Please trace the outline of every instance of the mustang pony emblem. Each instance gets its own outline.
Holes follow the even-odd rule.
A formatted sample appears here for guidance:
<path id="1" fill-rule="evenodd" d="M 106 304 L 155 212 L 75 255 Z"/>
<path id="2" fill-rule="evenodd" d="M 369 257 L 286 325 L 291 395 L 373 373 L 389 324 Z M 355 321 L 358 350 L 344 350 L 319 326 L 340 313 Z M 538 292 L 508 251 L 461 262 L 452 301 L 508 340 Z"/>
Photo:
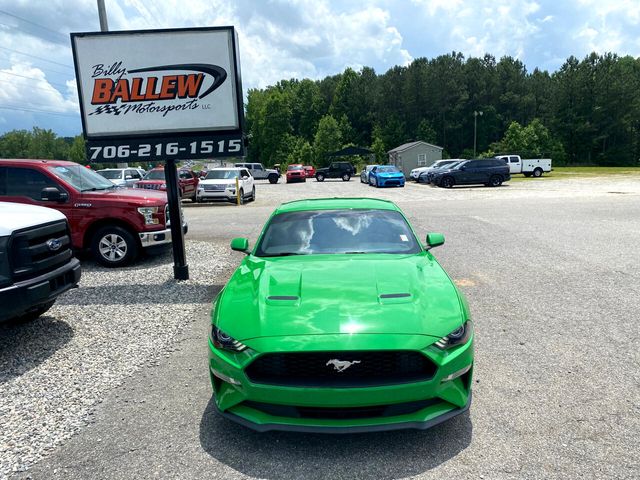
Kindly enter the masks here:
<path id="1" fill-rule="evenodd" d="M 342 372 L 351 366 L 355 364 L 358 364 L 362 362 L 357 360 L 351 361 L 343 361 L 336 359 L 331 359 L 326 363 L 326 367 L 327 366 L 332 364 L 337 372 Z"/>

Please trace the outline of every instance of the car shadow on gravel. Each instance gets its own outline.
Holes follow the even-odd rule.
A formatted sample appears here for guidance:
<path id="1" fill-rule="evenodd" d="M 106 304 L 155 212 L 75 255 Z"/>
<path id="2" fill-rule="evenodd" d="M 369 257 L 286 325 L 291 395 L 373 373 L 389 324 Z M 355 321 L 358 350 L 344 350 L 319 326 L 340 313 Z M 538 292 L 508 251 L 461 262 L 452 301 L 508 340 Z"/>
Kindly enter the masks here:
<path id="1" fill-rule="evenodd" d="M 214 458 L 237 471 L 252 477 L 271 479 L 290 478 L 319 478 L 397 479 L 417 475 L 436 467 L 454 457 L 471 444 L 473 425 L 468 411 L 426 431 L 407 430 L 364 434 L 333 435 L 280 432 L 258 433 L 227 420 L 216 413 L 212 397 L 202 417 L 200 427 L 200 442 L 204 450 Z"/>
<path id="2" fill-rule="evenodd" d="M 28 372 L 39 365 L 71 341 L 74 335 L 73 329 L 67 323 L 52 316 L 45 315 L 29 323 L 11 322 L 0 324 L 0 384 L 5 383 Z"/>

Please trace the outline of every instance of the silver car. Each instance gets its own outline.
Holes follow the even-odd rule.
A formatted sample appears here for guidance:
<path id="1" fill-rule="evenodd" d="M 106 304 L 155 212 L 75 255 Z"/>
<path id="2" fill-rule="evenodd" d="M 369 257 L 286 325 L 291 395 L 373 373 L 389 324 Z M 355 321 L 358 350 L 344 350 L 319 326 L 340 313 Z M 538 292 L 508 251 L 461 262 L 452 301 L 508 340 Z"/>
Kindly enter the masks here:
<path id="1" fill-rule="evenodd" d="M 366 165 L 363 169 L 360 175 L 360 179 L 361 183 L 369 183 L 369 174 L 373 167 L 377 166 L 375 165 Z"/>
<path id="2" fill-rule="evenodd" d="M 117 168 L 113 169 L 103 169 L 96 172 L 108 180 L 120 187 L 127 187 L 131 188 L 134 184 L 142 179 L 144 175 L 144 171 L 136 168 Z"/>

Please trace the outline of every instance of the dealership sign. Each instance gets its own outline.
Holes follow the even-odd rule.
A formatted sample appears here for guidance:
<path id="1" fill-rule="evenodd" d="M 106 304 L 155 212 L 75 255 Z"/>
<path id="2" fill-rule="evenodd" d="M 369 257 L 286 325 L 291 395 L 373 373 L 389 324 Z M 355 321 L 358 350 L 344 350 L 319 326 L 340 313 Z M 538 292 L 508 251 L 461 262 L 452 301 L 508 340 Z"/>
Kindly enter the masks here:
<path id="1" fill-rule="evenodd" d="M 185 29 L 81 33 L 71 34 L 84 134 L 87 141 L 88 158 L 93 161 L 161 160 L 165 158 L 184 159 L 242 155 L 244 150 L 242 133 L 243 123 L 242 93 L 236 33 L 233 26 Z"/>

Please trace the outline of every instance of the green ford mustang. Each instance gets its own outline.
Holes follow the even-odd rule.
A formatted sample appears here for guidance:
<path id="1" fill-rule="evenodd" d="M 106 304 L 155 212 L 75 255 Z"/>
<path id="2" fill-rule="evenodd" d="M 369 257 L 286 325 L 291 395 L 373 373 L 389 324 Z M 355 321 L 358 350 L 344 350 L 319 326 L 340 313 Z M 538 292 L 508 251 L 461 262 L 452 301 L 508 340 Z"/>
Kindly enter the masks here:
<path id="1" fill-rule="evenodd" d="M 466 300 L 430 252 L 431 248 L 445 243 L 442 234 L 429 234 L 423 247 L 397 205 L 384 200 L 354 199 L 303 200 L 282 204 L 269 218 L 254 249 L 250 252 L 247 239 L 235 238 L 230 247 L 248 254 L 213 303 L 209 350 L 209 369 L 217 410 L 227 418 L 259 431 L 280 430 L 344 433 L 412 428 L 425 429 L 465 411 L 470 407 L 473 358 L 473 328 Z"/>

